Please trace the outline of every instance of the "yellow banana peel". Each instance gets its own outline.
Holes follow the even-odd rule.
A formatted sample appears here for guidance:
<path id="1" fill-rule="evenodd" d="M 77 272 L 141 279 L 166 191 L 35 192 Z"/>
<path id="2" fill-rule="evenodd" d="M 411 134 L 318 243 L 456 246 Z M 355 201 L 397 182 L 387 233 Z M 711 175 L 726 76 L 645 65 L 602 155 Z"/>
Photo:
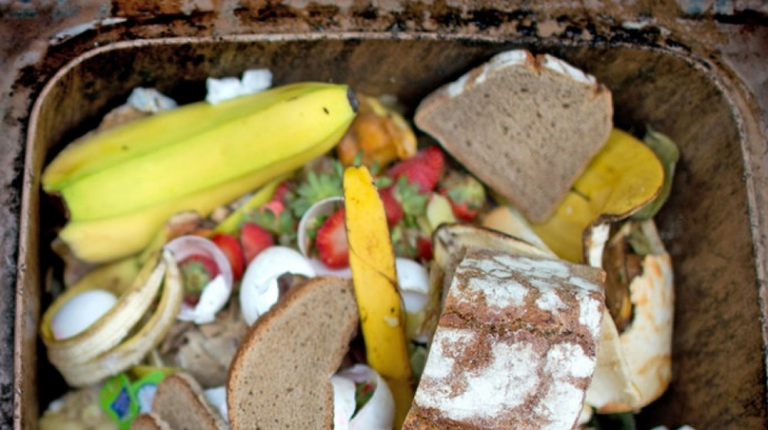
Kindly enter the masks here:
<path id="1" fill-rule="evenodd" d="M 552 217 L 544 223 L 532 224 L 533 231 L 560 257 L 573 262 L 584 262 L 586 250 L 583 245 L 585 232 L 595 226 L 627 218 L 653 200 L 661 189 L 664 179 L 664 170 L 662 164 L 651 149 L 633 136 L 618 129 L 613 129 L 605 146 L 593 159 L 561 203 Z"/>
<path id="2" fill-rule="evenodd" d="M 347 85 L 315 84 L 307 84 L 307 90 L 294 96 L 287 93 L 251 112 L 154 150 L 87 175 L 67 185 L 59 191 L 69 212 L 70 221 L 84 221 L 106 219 L 131 213 L 208 190 L 292 159 L 325 143 L 325 151 L 330 150 L 338 141 L 329 142 L 328 136 L 333 135 L 341 128 L 345 130 L 356 116 L 356 100 Z M 140 128 L 144 122 L 138 121 L 132 125 Z"/>
<path id="3" fill-rule="evenodd" d="M 123 338 L 118 345 L 85 362 L 69 363 L 63 366 L 59 364 L 59 369 L 69 384 L 76 387 L 93 384 L 110 376 L 126 370 L 140 362 L 154 348 L 163 340 L 179 313 L 183 296 L 183 285 L 180 272 L 176 260 L 170 252 L 164 251 L 162 257 L 164 272 L 162 295 L 155 310 L 146 322 L 133 334 Z"/>
<path id="4" fill-rule="evenodd" d="M 345 220 L 349 246 L 349 260 L 366 348 L 368 364 L 386 380 L 395 400 L 396 416 L 396 428 L 400 429 L 414 397 L 412 374 L 408 355 L 405 333 L 405 315 L 398 289 L 394 254 L 391 242 L 384 208 L 370 174 L 366 167 L 348 167 L 344 173 Z"/>
<path id="5" fill-rule="evenodd" d="M 76 365 L 89 361 L 118 344 L 151 306 L 161 286 L 166 269 L 166 263 L 156 257 L 143 266 L 130 287 L 121 294 L 116 304 L 104 315 L 87 329 L 72 337 L 58 340 L 54 337 L 51 324 L 55 315 L 72 298 L 85 291 L 100 287 L 89 284 L 81 284 L 66 291 L 56 299 L 43 315 L 41 322 L 41 338 L 46 346 L 49 359 L 59 369 Z"/>
<path id="6" fill-rule="evenodd" d="M 109 291 L 118 296 L 128 289 L 138 275 L 141 265 L 136 258 L 125 258 L 102 265 L 98 266 L 89 272 L 68 288 L 83 291 L 94 288 L 97 288 Z"/>

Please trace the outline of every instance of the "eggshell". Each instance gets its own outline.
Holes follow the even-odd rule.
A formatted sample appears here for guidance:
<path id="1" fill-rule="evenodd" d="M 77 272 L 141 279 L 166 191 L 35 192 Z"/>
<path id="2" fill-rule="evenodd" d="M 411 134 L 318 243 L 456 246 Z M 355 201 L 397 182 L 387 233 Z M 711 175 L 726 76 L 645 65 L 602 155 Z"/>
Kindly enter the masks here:
<path id="1" fill-rule="evenodd" d="M 243 316 L 248 324 L 252 325 L 259 316 L 267 312 L 277 301 L 279 297 L 279 286 L 277 281 L 280 276 L 286 273 L 290 273 L 310 277 L 315 277 L 316 273 L 309 260 L 298 252 L 290 248 L 282 246 L 272 246 L 261 252 L 248 266 L 241 282 L 239 299 Z"/>
<path id="2" fill-rule="evenodd" d="M 310 258 L 309 253 L 311 242 L 308 229 L 312 226 L 313 221 L 319 217 L 330 215 L 343 206 L 344 201 L 343 197 L 331 197 L 322 200 L 312 205 L 304 214 L 300 220 L 297 230 L 297 238 L 299 249 L 304 256 Z"/>
<path id="3" fill-rule="evenodd" d="M 220 274 L 208 283 L 201 293 L 200 299 L 195 307 L 183 302 L 178 317 L 181 321 L 192 321 L 197 324 L 206 324 L 214 321 L 216 313 L 222 309 L 227 302 L 231 294 L 233 285 L 233 275 L 229 261 L 224 254 L 211 240 L 197 236 L 187 235 L 176 238 L 164 246 L 173 253 L 177 261 L 182 261 L 191 255 L 204 255 L 213 259 L 219 269 Z"/>
<path id="4" fill-rule="evenodd" d="M 394 424 L 395 406 L 392 394 L 386 383 L 378 373 L 367 365 L 357 364 L 350 368 L 343 370 L 330 378 L 334 389 L 334 430 L 391 430 Z M 355 408 L 355 383 L 363 383 L 372 382 L 375 388 L 372 396 L 368 402 L 360 409 L 356 415 L 352 418 Z"/>
<path id="5" fill-rule="evenodd" d="M 117 301 L 117 297 L 109 291 L 93 289 L 81 293 L 73 297 L 62 306 L 51 321 L 51 326 L 55 340 L 60 340 L 72 337 L 84 331 L 110 310 L 114 306 Z"/>

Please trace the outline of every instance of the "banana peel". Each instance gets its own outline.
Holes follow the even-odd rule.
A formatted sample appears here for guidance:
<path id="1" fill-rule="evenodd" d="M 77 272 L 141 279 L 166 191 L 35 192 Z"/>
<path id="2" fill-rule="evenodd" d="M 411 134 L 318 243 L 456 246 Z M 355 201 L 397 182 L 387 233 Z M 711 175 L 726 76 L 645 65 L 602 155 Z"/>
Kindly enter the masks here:
<path id="1" fill-rule="evenodd" d="M 412 372 L 407 351 L 407 340 L 405 334 L 405 314 L 398 288 L 394 253 L 392 247 L 384 208 L 370 174 L 366 167 L 349 167 L 345 170 L 343 184 L 345 201 L 346 227 L 349 246 L 349 260 L 357 303 L 359 308 L 363 336 L 365 341 L 368 364 L 386 380 L 395 400 L 396 418 L 396 428 L 400 428 L 411 405 L 414 393 Z"/>
<path id="2" fill-rule="evenodd" d="M 153 349 L 160 344 L 179 313 L 183 296 L 183 286 L 180 272 L 175 260 L 170 252 L 164 252 L 163 261 L 166 268 L 163 284 L 163 291 L 155 311 L 136 333 L 121 342 L 118 346 L 103 353 L 94 359 L 89 361 L 61 369 L 63 375 L 69 384 L 75 386 L 83 386 L 95 383 L 107 377 L 123 371 L 139 363 Z"/>
<path id="3" fill-rule="evenodd" d="M 629 134 L 617 129 L 613 129 L 605 146 L 594 158 L 558 207 L 554 215 L 544 223 L 532 224 L 533 231 L 560 257 L 573 262 L 584 262 L 590 259 L 599 261 L 599 255 L 588 256 L 588 249 L 601 249 L 600 242 L 607 240 L 607 224 L 625 219 L 641 209 L 658 195 L 664 182 L 664 168 L 655 153 L 647 146 Z M 596 245 L 586 248 L 582 245 L 586 238 Z"/>
<path id="4" fill-rule="evenodd" d="M 43 315 L 41 322 L 41 337 L 47 349 L 49 359 L 56 367 L 65 367 L 86 362 L 117 345 L 150 307 L 161 286 L 166 268 L 165 264 L 158 256 L 143 267 L 129 288 L 120 295 L 117 302 L 113 308 L 88 328 L 76 336 L 59 340 L 54 338 L 51 323 L 54 316 L 69 300 L 82 292 L 94 288 L 92 284 L 84 284 L 69 289 L 56 299 Z M 120 291 L 110 291 L 118 295 Z"/>
<path id="5" fill-rule="evenodd" d="M 88 289 L 97 288 L 89 284 L 78 285 L 63 293 L 45 313 L 41 322 L 41 336 L 47 348 L 49 360 L 61 373 L 70 386 L 79 387 L 90 385 L 139 363 L 150 351 L 160 343 L 174 321 L 179 311 L 183 294 L 182 281 L 176 261 L 170 252 L 165 251 L 161 255 L 157 255 L 144 265 L 130 288 L 122 293 L 116 305 L 100 319 L 83 332 L 71 338 L 56 340 L 52 335 L 51 320 L 61 306 L 77 294 Z M 153 314 L 142 324 L 142 318 L 154 301 L 162 286 L 162 295 Z"/>
<path id="6" fill-rule="evenodd" d="M 83 291 L 95 288 L 103 289 L 111 292 L 119 296 L 132 284 L 138 275 L 141 267 L 138 260 L 134 258 L 126 258 L 95 267 L 67 288 L 74 288 Z"/>

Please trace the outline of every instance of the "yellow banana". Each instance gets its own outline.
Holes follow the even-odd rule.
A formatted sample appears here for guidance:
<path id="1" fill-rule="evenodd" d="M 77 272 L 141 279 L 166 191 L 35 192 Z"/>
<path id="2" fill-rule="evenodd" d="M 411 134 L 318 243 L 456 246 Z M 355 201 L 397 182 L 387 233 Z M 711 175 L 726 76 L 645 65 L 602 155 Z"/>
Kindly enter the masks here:
<path id="1" fill-rule="evenodd" d="M 72 253 L 81 260 L 93 263 L 102 263 L 138 253 L 148 246 L 166 221 L 175 214 L 187 211 L 194 211 L 205 217 L 217 207 L 227 203 L 255 189 L 283 173 L 293 171 L 309 161 L 322 155 L 335 145 L 346 130 L 347 125 L 342 125 L 308 150 L 246 175 L 218 186 L 132 213 L 115 217 L 92 221 L 69 221 L 59 233 L 59 238 L 68 245 Z"/>
<path id="2" fill-rule="evenodd" d="M 321 85 L 314 84 L 309 91 L 293 96 L 285 96 L 248 115 L 224 123 L 155 150 L 83 177 L 60 190 L 72 221 L 82 221 L 103 219 L 129 213 L 196 193 L 290 159 L 315 147 L 341 127 L 347 128 L 356 115 L 356 102 L 354 95 L 346 85 Z M 331 142 L 325 150 L 329 149 L 338 142 Z"/>
<path id="3" fill-rule="evenodd" d="M 401 298 L 398 291 L 394 252 L 392 247 L 384 208 L 370 174 L 365 167 L 350 167 L 345 170 L 343 182 L 345 202 L 345 218 L 349 247 L 349 260 L 356 299 L 358 304 L 368 364 L 386 380 L 395 400 L 396 429 L 401 427 L 413 399 L 412 373 L 407 352 L 407 341 L 405 335 L 405 313 L 401 306 Z"/>
<path id="4" fill-rule="evenodd" d="M 246 97 L 240 97 L 215 105 L 204 102 L 194 103 L 171 110 L 159 113 L 148 118 L 84 137 L 63 149 L 44 170 L 41 181 L 45 191 L 51 192 L 57 191 L 86 176 L 109 168 L 123 162 L 155 151 L 164 147 L 182 142 L 192 137 L 231 121 L 247 116 L 283 98 L 298 95 L 325 84 L 302 83 L 287 85 Z"/>

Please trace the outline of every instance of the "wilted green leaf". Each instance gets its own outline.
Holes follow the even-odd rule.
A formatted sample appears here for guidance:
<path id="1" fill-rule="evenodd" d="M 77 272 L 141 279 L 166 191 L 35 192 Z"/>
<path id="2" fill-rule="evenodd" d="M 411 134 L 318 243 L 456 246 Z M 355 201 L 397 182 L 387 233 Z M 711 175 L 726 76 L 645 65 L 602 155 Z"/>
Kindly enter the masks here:
<path id="1" fill-rule="evenodd" d="M 676 165 L 679 158 L 679 151 L 675 143 L 667 136 L 654 130 L 649 125 L 646 134 L 643 139 L 644 143 L 651 149 L 661 161 L 664 171 L 664 181 L 661 189 L 657 197 L 651 202 L 631 217 L 632 219 L 641 220 L 652 219 L 665 203 L 669 197 Z"/>

